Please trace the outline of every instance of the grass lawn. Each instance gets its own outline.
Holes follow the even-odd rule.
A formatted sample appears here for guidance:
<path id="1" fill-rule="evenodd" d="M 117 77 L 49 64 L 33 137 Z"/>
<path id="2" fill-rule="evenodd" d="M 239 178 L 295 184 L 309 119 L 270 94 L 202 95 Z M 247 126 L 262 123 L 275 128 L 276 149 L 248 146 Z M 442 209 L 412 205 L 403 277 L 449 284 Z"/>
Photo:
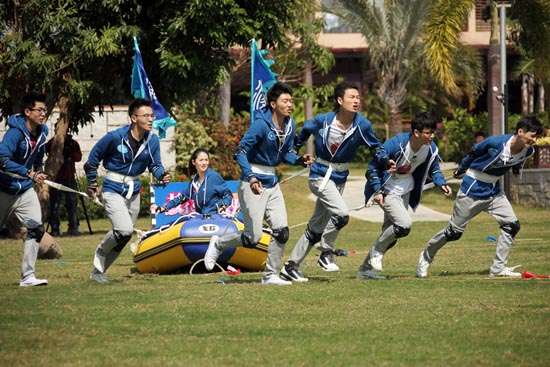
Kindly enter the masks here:
<path id="1" fill-rule="evenodd" d="M 111 284 L 101 286 L 88 281 L 93 251 L 110 224 L 106 221 L 94 221 L 95 235 L 60 239 L 65 255 L 61 260 L 37 261 L 38 276 L 49 278 L 50 286 L 23 290 L 17 286 L 21 253 L 21 241 L 0 240 L 0 366 L 260 366 L 316 366 L 421 365 L 550 366 L 550 281 L 490 279 L 486 277 L 495 249 L 486 240 L 487 234 L 498 235 L 498 225 L 483 213 L 471 223 L 462 238 L 441 250 L 430 270 L 431 278 L 419 280 L 413 276 L 420 249 L 445 223 L 414 223 L 411 234 L 388 253 L 384 259 L 385 273 L 393 278 L 387 281 L 358 281 L 355 276 L 358 267 L 379 230 L 379 225 L 352 219 L 339 238 L 339 246 L 356 250 L 358 255 L 337 259 L 342 271 L 336 274 L 325 273 L 316 266 L 316 256 L 310 254 L 303 269 L 311 282 L 287 287 L 266 287 L 259 284 L 260 274 L 244 274 L 221 285 L 219 274 L 162 276 L 131 274 L 133 263 L 128 249 L 109 271 Z M 510 258 L 510 265 L 523 264 L 523 269 L 550 274 L 550 211 L 516 206 L 516 213 L 523 224 Z M 307 221 L 314 205 L 305 198 L 308 191 L 305 177 L 284 184 L 290 225 Z M 450 211 L 453 202 L 432 191 L 424 197 L 424 204 L 442 211 Z M 291 231 L 288 253 L 301 233 L 302 227 Z M 147 228 L 148 219 L 140 219 L 138 228 Z"/>

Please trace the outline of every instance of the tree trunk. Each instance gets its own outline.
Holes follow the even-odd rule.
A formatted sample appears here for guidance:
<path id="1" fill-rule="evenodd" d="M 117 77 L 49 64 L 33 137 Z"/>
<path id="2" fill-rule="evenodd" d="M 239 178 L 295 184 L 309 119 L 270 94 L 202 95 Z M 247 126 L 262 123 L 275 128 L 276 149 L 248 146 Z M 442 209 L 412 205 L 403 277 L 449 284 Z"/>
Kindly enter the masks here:
<path id="1" fill-rule="evenodd" d="M 388 139 L 402 132 L 402 120 L 401 111 L 398 105 L 391 105 L 389 106 L 390 110 L 389 135 L 387 138 Z"/>
<path id="2" fill-rule="evenodd" d="M 538 105 L 537 112 L 540 113 L 544 113 L 545 111 L 545 91 L 543 83 L 540 83 L 538 89 Z"/>
<path id="3" fill-rule="evenodd" d="M 534 96 L 535 92 L 535 84 L 534 77 L 531 73 L 528 76 L 528 113 L 533 115 L 534 111 L 534 105 L 535 100 Z"/>
<path id="4" fill-rule="evenodd" d="M 66 96 L 61 96 L 58 102 L 59 116 L 55 124 L 55 134 L 44 166 L 44 170 L 50 180 L 55 180 L 55 178 L 64 161 L 63 152 L 64 140 L 70 125 L 69 112 L 69 98 Z M 49 191 L 47 185 L 44 184 L 37 187 L 38 195 L 41 205 L 43 213 L 43 221 L 47 221 L 48 211 Z"/>
<path id="5" fill-rule="evenodd" d="M 218 90 L 219 105 L 220 111 L 220 121 L 224 124 L 225 128 L 229 126 L 230 119 L 231 103 L 231 74 L 228 72 L 225 80 Z"/>
<path id="6" fill-rule="evenodd" d="M 308 88 L 312 87 L 313 83 L 312 78 L 312 67 L 311 62 L 312 61 L 308 60 L 305 65 L 304 74 L 304 87 Z M 304 102 L 304 111 L 306 120 L 313 118 L 313 101 L 311 97 L 307 97 Z M 315 154 L 315 149 L 313 135 L 307 140 L 306 152 L 309 154 Z"/>
<path id="7" fill-rule="evenodd" d="M 522 115 L 525 116 L 528 114 L 528 85 L 527 76 L 526 74 L 522 74 L 521 79 L 522 79 L 521 90 L 521 107 Z"/>
<path id="8" fill-rule="evenodd" d="M 499 29 L 498 12 L 494 2 L 491 5 L 491 30 L 490 41 L 488 51 L 488 94 L 487 92 L 488 101 L 489 133 L 492 135 L 502 134 L 501 127 L 501 120 L 502 106 L 497 97 L 504 91 L 500 91 L 500 63 L 499 40 Z"/>

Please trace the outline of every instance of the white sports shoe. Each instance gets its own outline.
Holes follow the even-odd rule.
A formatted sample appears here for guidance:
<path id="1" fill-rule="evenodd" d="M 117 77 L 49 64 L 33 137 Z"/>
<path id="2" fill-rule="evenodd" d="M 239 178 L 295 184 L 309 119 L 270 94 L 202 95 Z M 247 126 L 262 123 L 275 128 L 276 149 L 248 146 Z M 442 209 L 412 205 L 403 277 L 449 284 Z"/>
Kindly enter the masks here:
<path id="1" fill-rule="evenodd" d="M 304 275 L 296 266 L 293 262 L 289 262 L 281 269 L 280 276 L 283 279 L 295 282 L 308 282 L 309 279 L 306 277 Z"/>
<path id="2" fill-rule="evenodd" d="M 25 279 L 21 280 L 19 284 L 21 288 L 22 287 L 39 286 L 40 286 L 49 284 L 47 279 L 39 279 L 34 276 L 35 275 L 30 275 L 32 276 L 29 276 Z"/>
<path id="3" fill-rule="evenodd" d="M 328 252 L 322 252 L 318 260 L 318 264 L 324 271 L 329 272 L 336 272 L 340 270 L 339 266 L 333 261 L 332 254 Z"/>
<path id="4" fill-rule="evenodd" d="M 370 257 L 369 262 L 372 268 L 376 271 L 382 271 L 383 265 L 382 267 L 382 262 L 384 255 L 383 253 L 377 251 L 373 246 L 370 251 Z"/>
<path id="5" fill-rule="evenodd" d="M 209 245 L 204 257 L 204 262 L 205 268 L 209 271 L 211 271 L 214 267 L 218 258 L 221 254 L 222 250 L 218 249 L 217 244 L 218 244 L 219 236 L 215 235 L 213 235 L 209 241 Z"/>
<path id="6" fill-rule="evenodd" d="M 428 271 L 430 264 L 425 258 L 424 254 L 424 250 L 423 250 L 420 255 L 417 266 L 416 271 L 416 276 L 419 278 L 424 278 L 428 277 Z"/>
<path id="7" fill-rule="evenodd" d="M 494 273 L 496 272 L 490 271 L 489 277 L 502 277 L 517 278 L 521 278 L 521 274 L 520 272 L 516 272 L 514 271 L 516 268 L 520 266 L 519 264 L 518 266 L 510 267 L 504 267 L 501 271 Z"/>
<path id="8" fill-rule="evenodd" d="M 263 285 L 280 285 L 278 286 L 285 285 L 292 285 L 292 283 L 293 282 L 282 279 L 277 275 L 270 275 L 272 276 L 262 278 L 261 283 Z"/>

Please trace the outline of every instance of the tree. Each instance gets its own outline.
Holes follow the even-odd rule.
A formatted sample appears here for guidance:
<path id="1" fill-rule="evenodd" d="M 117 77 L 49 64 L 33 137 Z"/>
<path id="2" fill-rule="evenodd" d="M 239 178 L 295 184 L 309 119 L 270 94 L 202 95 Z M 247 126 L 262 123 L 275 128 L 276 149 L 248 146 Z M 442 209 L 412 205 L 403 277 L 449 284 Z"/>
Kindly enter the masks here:
<path id="1" fill-rule="evenodd" d="M 442 86 L 447 93 L 453 95 L 464 93 L 458 86 L 456 73 L 459 69 L 457 63 L 460 52 L 459 35 L 463 21 L 474 4 L 473 0 L 452 1 L 448 0 L 429 1 L 425 0 L 394 0 L 390 1 L 360 0 L 339 0 L 341 5 L 336 12 L 360 31 L 364 35 L 369 49 L 370 65 L 376 72 L 378 78 L 377 93 L 390 109 L 390 135 L 401 132 L 402 108 L 407 96 L 410 81 L 419 68 L 423 68 L 433 75 L 433 79 Z"/>
<path id="2" fill-rule="evenodd" d="M 540 83 L 539 90 L 539 112 L 544 112 L 544 90 L 550 90 L 550 1 L 546 0 L 525 0 L 521 1 L 513 1 L 510 16 L 517 26 L 517 31 L 513 33 L 513 39 L 518 47 L 522 56 L 521 69 L 521 73 L 527 73 L 534 76 L 535 80 Z"/>
<path id="3" fill-rule="evenodd" d="M 132 51 L 132 36 L 140 37 L 141 50 L 147 70 L 161 101 L 168 106 L 208 93 L 222 78 L 223 72 L 232 62 L 226 50 L 234 46 L 246 46 L 251 37 L 261 38 L 266 46 L 290 42 L 287 31 L 293 23 L 297 5 L 303 4 L 304 0 L 290 0 L 283 6 L 270 1 L 206 0 L 191 0 L 183 2 L 178 0 L 141 1 L 99 0 L 53 2 L 45 0 L 26 2 L 12 0 L 0 3 L 0 83 L 0 107 L 5 116 L 16 111 L 22 95 L 31 90 L 42 91 L 48 95 L 50 110 L 57 104 L 60 113 L 51 154 L 46 162 L 46 172 L 54 177 L 62 162 L 61 151 L 66 130 L 91 122 L 93 109 L 128 99 Z"/>
<path id="4" fill-rule="evenodd" d="M 0 106 L 5 116 L 19 110 L 19 103 L 23 95 L 32 90 L 45 93 L 48 97 L 49 113 L 56 104 L 59 109 L 59 118 L 55 125 L 55 135 L 51 153 L 46 161 L 45 170 L 50 177 L 54 177 L 63 163 L 62 152 L 65 134 L 69 128 L 76 130 L 79 125 L 91 121 L 91 114 L 96 105 L 101 106 L 119 95 L 124 78 L 114 79 L 112 75 L 126 75 L 129 66 L 121 60 L 129 60 L 128 51 L 123 40 L 138 31 L 137 27 L 127 24 L 129 10 L 118 5 L 117 1 L 54 2 L 39 0 L 28 2 L 13 0 L 0 4 L 0 25 L 5 32 L 0 35 Z M 42 200 L 47 200 L 47 191 L 44 187 L 40 192 Z"/>

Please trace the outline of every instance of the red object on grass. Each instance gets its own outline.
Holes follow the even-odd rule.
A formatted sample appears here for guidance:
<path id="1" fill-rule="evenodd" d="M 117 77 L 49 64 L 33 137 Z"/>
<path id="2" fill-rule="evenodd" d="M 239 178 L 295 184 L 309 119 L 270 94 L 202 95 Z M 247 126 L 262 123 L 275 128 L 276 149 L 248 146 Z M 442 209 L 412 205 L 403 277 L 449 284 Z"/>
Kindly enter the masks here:
<path id="1" fill-rule="evenodd" d="M 241 272 L 240 269 L 232 267 L 233 266 L 229 265 L 228 266 L 225 272 L 225 273 L 230 276 L 236 276 L 240 275 Z"/>
<path id="2" fill-rule="evenodd" d="M 524 271 L 523 273 L 522 271 L 522 279 L 550 279 L 550 275 L 545 275 L 533 273 L 528 271 Z"/>

